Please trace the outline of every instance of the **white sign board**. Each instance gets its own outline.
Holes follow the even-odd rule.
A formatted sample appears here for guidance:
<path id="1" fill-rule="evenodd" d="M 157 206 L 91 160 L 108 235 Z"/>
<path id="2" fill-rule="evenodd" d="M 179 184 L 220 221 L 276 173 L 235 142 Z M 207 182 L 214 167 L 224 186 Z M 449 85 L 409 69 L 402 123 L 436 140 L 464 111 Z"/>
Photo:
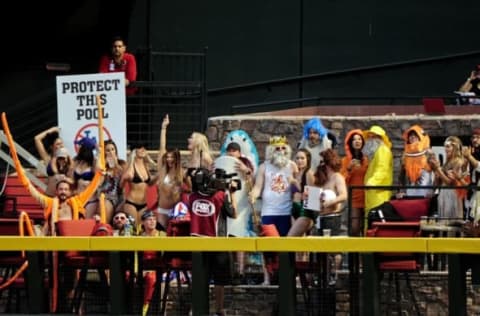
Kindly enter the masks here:
<path id="1" fill-rule="evenodd" d="M 98 110 L 95 96 L 99 96 L 103 105 L 103 110 L 104 140 L 112 139 L 116 143 L 118 150 L 118 156 L 122 159 L 126 159 L 126 106 L 124 72 L 113 73 L 59 76 L 56 77 L 57 97 L 57 105 L 58 121 L 60 129 L 60 135 L 64 141 L 65 146 L 74 157 L 78 150 L 78 141 L 85 137 L 90 138 L 94 138 L 98 145 Z"/>

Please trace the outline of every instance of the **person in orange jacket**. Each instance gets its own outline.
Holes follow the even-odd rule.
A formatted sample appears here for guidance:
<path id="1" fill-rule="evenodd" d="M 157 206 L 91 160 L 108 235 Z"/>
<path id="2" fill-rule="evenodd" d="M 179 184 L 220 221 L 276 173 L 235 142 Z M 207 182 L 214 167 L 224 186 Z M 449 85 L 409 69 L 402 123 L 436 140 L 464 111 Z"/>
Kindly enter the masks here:
<path id="1" fill-rule="evenodd" d="M 368 159 L 362 152 L 365 143 L 362 130 L 359 129 L 355 129 L 348 132 L 344 140 L 345 155 L 342 159 L 342 164 L 341 173 L 345 178 L 347 186 L 360 186 L 364 185 L 364 179 L 368 164 Z M 365 203 L 365 194 L 364 190 L 358 189 L 352 189 L 351 194 L 351 209 L 349 210 L 350 218 L 350 235 L 359 237 L 362 231 Z"/>

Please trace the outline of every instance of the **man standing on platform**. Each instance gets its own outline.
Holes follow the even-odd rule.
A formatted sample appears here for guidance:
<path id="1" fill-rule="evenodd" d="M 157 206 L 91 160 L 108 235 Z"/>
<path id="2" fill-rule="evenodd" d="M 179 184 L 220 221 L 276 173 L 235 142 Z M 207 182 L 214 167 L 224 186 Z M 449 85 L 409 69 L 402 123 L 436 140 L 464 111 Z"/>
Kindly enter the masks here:
<path id="1" fill-rule="evenodd" d="M 384 129 L 376 125 L 372 125 L 369 130 L 364 131 L 365 145 L 362 150 L 363 154 L 367 156 L 369 161 L 367 170 L 365 175 L 364 182 L 365 186 L 391 186 L 393 182 L 393 155 L 391 149 L 392 145 Z M 390 200 L 391 194 L 391 190 L 387 189 L 365 189 L 365 217 L 367 217 L 369 211 L 385 202 Z"/>
<path id="2" fill-rule="evenodd" d="M 99 64 L 99 73 L 124 72 L 125 74 L 125 82 L 126 92 L 127 96 L 132 95 L 136 92 L 136 88 L 132 86 L 132 83 L 136 81 L 137 75 L 137 71 L 136 60 L 134 55 L 126 52 L 126 48 L 125 41 L 120 37 L 114 37 L 111 42 L 111 49 L 110 53 L 105 55 L 101 57 Z"/>

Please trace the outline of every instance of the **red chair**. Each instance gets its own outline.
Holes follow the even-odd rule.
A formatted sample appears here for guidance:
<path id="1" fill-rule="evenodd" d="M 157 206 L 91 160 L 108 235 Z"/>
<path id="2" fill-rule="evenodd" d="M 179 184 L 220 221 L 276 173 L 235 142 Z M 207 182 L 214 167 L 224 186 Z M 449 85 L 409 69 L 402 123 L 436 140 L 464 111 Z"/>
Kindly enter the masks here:
<path id="1" fill-rule="evenodd" d="M 23 272 L 27 267 L 26 258 L 23 257 L 20 251 L 5 251 L 0 253 L 0 296 L 3 296 L 3 292 L 7 291 L 5 312 L 12 312 L 11 308 L 12 298 L 15 296 L 16 307 L 15 305 L 16 312 L 19 312 L 21 308 L 21 292 L 26 289 L 26 281 Z M 19 218 L 0 218 L 0 235 L 5 236 L 5 235 L 12 236 L 20 236 L 19 225 Z"/>
<path id="2" fill-rule="evenodd" d="M 421 216 L 428 216 L 429 214 L 431 199 L 429 198 L 416 198 L 414 199 L 404 198 L 402 199 L 394 199 L 389 201 L 399 215 L 406 221 L 420 221 Z"/>
<path id="3" fill-rule="evenodd" d="M 67 278 L 67 282 L 74 282 L 74 280 L 68 280 L 68 278 L 75 274 L 78 269 L 80 272 L 76 285 L 73 289 L 73 297 L 71 301 L 71 306 L 72 310 L 79 312 L 82 301 L 87 285 L 87 273 L 89 269 L 94 269 L 98 271 L 100 280 L 100 286 L 95 289 L 104 294 L 108 293 L 108 280 L 105 272 L 109 267 L 109 260 L 107 252 L 89 252 L 67 251 L 62 254 L 59 267 L 59 276 Z M 83 220 L 59 220 L 56 225 L 58 236 L 91 236 L 96 223 L 94 219 L 87 219 Z"/>
<path id="4" fill-rule="evenodd" d="M 403 274 L 405 279 L 406 285 L 413 303 L 414 312 L 418 315 L 420 315 L 419 307 L 410 282 L 409 273 L 414 273 L 419 272 L 421 266 L 418 254 L 401 252 L 401 253 L 390 252 L 386 253 L 380 253 L 376 254 L 377 268 L 383 275 L 389 273 L 389 283 L 388 290 L 392 288 L 391 283 L 395 281 L 395 296 L 390 295 L 389 291 L 387 293 L 387 298 L 394 298 L 394 304 L 387 303 L 388 310 L 392 305 L 396 305 L 398 310 L 398 315 L 401 315 L 401 297 L 399 273 Z M 420 236 L 420 223 L 416 221 L 412 222 L 374 222 L 371 229 L 367 230 L 367 237 L 418 237 Z"/>

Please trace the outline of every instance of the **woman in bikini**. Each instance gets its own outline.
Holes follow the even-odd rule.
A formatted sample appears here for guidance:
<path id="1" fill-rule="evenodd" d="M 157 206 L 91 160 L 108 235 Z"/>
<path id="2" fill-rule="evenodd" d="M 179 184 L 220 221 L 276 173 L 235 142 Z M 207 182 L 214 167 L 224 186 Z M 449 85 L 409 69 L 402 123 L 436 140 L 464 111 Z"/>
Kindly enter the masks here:
<path id="1" fill-rule="evenodd" d="M 106 222 L 110 224 L 114 212 L 122 200 L 123 191 L 120 185 L 120 181 L 126 164 L 124 160 L 119 159 L 117 147 L 113 140 L 105 140 L 104 145 L 105 151 L 106 171 L 103 182 L 98 191 L 98 194 L 103 193 L 105 194 L 105 208 Z"/>
<path id="2" fill-rule="evenodd" d="M 188 149 L 191 153 L 190 158 L 187 164 L 187 168 L 197 168 L 201 167 L 204 168 L 211 169 L 213 165 L 213 159 L 210 151 L 207 137 L 203 134 L 197 132 L 193 132 L 188 140 Z"/>
<path id="3" fill-rule="evenodd" d="M 207 137 L 205 135 L 198 132 L 193 132 L 188 139 L 188 149 L 190 152 L 190 157 L 186 165 L 185 181 L 186 185 L 185 187 L 186 191 L 191 192 L 192 187 L 191 178 L 191 171 L 197 168 L 205 168 L 209 170 L 213 170 L 213 159 L 210 151 Z"/>
<path id="4" fill-rule="evenodd" d="M 57 182 L 61 180 L 67 180 L 70 184 L 74 184 L 72 177 L 72 169 L 73 163 L 72 159 L 64 147 L 63 141 L 59 136 L 59 128 L 55 126 L 41 132 L 34 137 L 35 146 L 39 155 L 41 160 L 45 163 L 46 167 L 47 181 L 47 187 L 45 191 L 46 195 L 51 197 L 55 196 L 56 186 Z"/>
<path id="5" fill-rule="evenodd" d="M 155 179 L 152 179 L 149 169 L 150 160 L 146 149 L 143 144 L 137 144 L 131 154 L 130 161 L 121 178 L 120 184 L 126 193 L 125 196 L 125 201 L 118 207 L 121 209 L 135 220 L 135 224 L 138 225 L 141 223 L 141 217 L 147 208 L 147 195 L 148 187 L 154 183 Z M 127 182 L 129 186 L 128 190 L 126 190 Z"/>
<path id="6" fill-rule="evenodd" d="M 77 155 L 74 159 L 73 176 L 75 182 L 76 194 L 83 192 L 92 180 L 95 174 L 95 170 L 96 160 L 94 154 L 94 150 L 96 147 L 96 143 L 95 139 L 85 137 L 76 142 L 79 147 Z M 92 218 L 97 213 L 98 203 L 98 199 L 96 195 L 93 195 L 88 202 L 84 205 L 86 218 Z"/>
<path id="7" fill-rule="evenodd" d="M 302 195 L 306 184 L 314 182 L 314 174 L 311 168 L 311 155 L 308 149 L 303 148 L 298 150 L 295 156 L 295 162 L 298 168 L 299 172 L 290 179 L 289 179 L 292 186 L 293 200 L 292 215 L 295 219 L 288 233 L 288 236 L 301 236 L 310 231 L 318 215 L 313 211 L 303 209 Z"/>
<path id="8" fill-rule="evenodd" d="M 169 118 L 168 113 L 163 120 L 160 135 L 160 147 L 157 160 L 158 174 L 157 188 L 158 192 L 158 205 L 156 215 L 158 223 L 165 229 L 167 228 L 169 216 L 176 203 L 180 202 L 184 171 L 181 165 L 181 158 L 180 153 L 177 149 L 173 150 L 166 150 L 166 138 L 167 128 L 169 124 Z"/>

